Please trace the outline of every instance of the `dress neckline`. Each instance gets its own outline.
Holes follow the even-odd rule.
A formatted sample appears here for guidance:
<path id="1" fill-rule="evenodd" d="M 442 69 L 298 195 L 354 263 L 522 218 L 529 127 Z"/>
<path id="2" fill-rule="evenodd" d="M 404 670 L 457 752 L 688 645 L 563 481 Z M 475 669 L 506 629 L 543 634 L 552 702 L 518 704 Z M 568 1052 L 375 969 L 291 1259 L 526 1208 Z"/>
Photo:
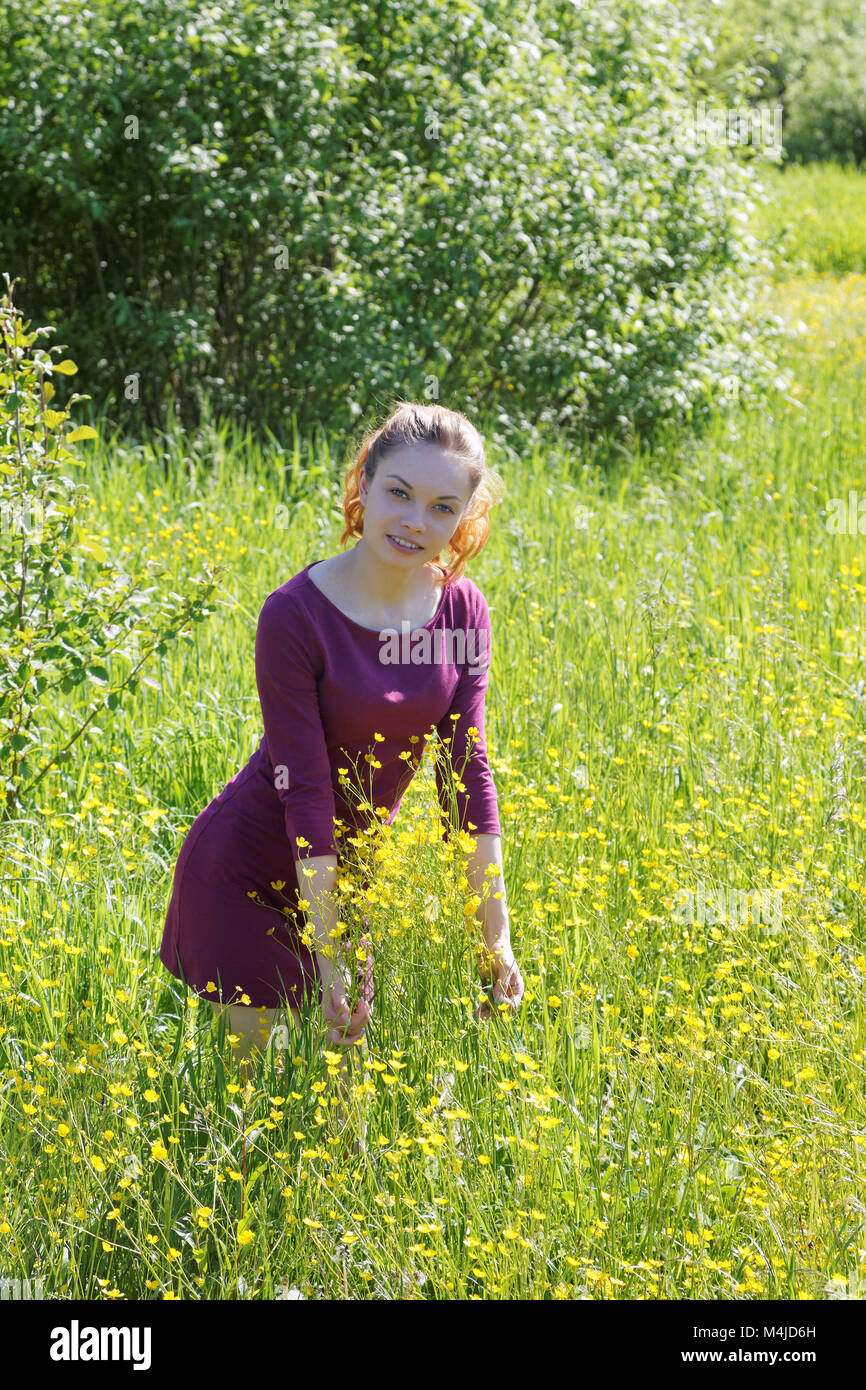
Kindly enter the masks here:
<path id="1" fill-rule="evenodd" d="M 334 603 L 312 580 L 309 574 L 311 568 L 321 561 L 313 561 L 303 568 L 302 573 L 306 581 L 325 603 L 342 617 L 347 623 L 361 631 L 373 634 L 378 634 L 385 630 L 382 626 L 371 628 L 358 623 Z M 432 624 L 440 617 L 447 594 L 448 584 L 443 584 L 440 602 L 434 615 L 425 623 L 412 628 L 412 632 L 428 628 Z"/>

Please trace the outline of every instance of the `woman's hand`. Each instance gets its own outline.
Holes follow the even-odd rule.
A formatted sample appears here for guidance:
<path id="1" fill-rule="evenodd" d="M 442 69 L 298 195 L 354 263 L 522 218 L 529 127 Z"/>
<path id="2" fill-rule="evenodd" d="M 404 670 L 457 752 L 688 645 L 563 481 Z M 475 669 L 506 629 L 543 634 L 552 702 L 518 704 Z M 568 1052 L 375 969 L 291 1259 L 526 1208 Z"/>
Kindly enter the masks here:
<path id="1" fill-rule="evenodd" d="M 337 982 L 323 995 L 323 1011 L 326 1024 L 329 1028 L 329 1039 L 331 1043 L 346 1046 L 352 1046 L 364 1037 L 365 1029 L 371 1018 L 371 1009 L 366 1000 L 360 999 L 351 1013 L 347 987 L 343 982 Z"/>
<path id="2" fill-rule="evenodd" d="M 499 1013 L 499 1005 L 504 1002 L 508 1004 L 512 1011 L 516 1011 L 522 1000 L 525 988 L 523 980 L 510 945 L 493 951 L 492 977 L 482 978 L 482 983 L 486 985 L 493 984 L 492 995 L 493 1003 L 492 1007 L 489 999 L 482 1002 L 474 1012 L 475 1019 L 488 1020 L 493 1012 Z"/>
<path id="3" fill-rule="evenodd" d="M 370 1004 L 362 997 L 352 1012 L 350 1001 L 350 989 L 348 973 L 345 969 L 335 965 L 332 959 L 319 960 L 319 971 L 322 982 L 322 1009 L 330 1043 L 350 1047 L 363 1038 L 366 1027 L 371 1018 Z"/>

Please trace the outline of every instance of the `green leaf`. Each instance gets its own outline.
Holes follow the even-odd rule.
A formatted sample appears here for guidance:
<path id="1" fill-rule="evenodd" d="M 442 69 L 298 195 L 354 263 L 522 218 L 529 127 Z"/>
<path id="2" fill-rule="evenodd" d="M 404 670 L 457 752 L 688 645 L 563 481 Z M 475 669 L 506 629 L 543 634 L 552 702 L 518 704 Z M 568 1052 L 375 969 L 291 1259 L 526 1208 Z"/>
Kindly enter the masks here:
<path id="1" fill-rule="evenodd" d="M 65 359 L 60 362 L 52 364 L 54 373 L 55 371 L 64 375 L 72 375 L 78 372 L 77 365 L 69 359 Z"/>
<path id="2" fill-rule="evenodd" d="M 89 556 L 101 563 L 105 561 L 107 557 L 107 549 L 94 537 L 89 537 L 80 542 L 79 548 L 85 556 Z"/>

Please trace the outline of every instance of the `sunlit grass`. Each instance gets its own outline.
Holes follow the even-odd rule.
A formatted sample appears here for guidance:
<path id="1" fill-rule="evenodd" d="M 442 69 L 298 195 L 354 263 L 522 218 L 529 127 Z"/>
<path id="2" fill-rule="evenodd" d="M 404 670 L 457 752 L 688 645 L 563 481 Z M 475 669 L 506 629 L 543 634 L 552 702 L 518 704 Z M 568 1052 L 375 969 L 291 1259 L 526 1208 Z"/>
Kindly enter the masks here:
<path id="1" fill-rule="evenodd" d="M 844 274 L 851 271 L 866 275 L 866 173 L 850 166 L 816 163 L 803 166 L 793 165 L 781 168 L 764 163 L 760 174 L 772 194 L 771 202 L 756 217 L 756 230 L 767 242 L 778 278 L 785 279 L 791 271 L 810 269 L 819 274 Z"/>
<path id="2" fill-rule="evenodd" d="M 562 449 L 493 459 L 509 485 L 488 546 L 470 571 L 490 603 L 494 655 L 486 726 L 500 808 L 512 938 L 528 989 L 518 1016 L 476 1023 L 477 980 L 453 851 L 439 841 L 433 776 L 422 766 L 394 826 L 357 849 L 376 869 L 363 907 L 373 927 L 377 993 L 366 1059 L 356 1062 L 356 1100 L 367 1115 L 367 1151 L 354 1153 L 335 1119 L 337 1074 L 313 1014 L 287 1047 L 238 1066 L 205 1004 L 184 996 L 156 959 L 176 851 L 193 817 L 252 753 L 262 733 L 253 670 L 255 618 L 266 595 L 310 560 L 336 552 L 340 524 L 327 459 L 284 459 L 220 433 L 202 441 L 198 466 L 187 440 L 138 457 L 115 446 L 90 469 L 105 537 L 134 564 L 139 532 L 158 532 L 165 546 L 231 563 L 233 572 L 210 621 L 149 667 L 150 682 L 81 749 L 78 788 L 44 790 L 31 819 L 3 827 L 5 896 L 0 908 L 0 1273 L 44 1278 L 47 1295 L 92 1298 L 479 1298 L 820 1299 L 864 1289 L 864 1010 L 864 576 L 861 539 L 827 532 L 828 501 L 866 488 L 862 276 L 836 282 L 802 277 L 771 290 L 784 317 L 807 328 L 789 343 L 789 376 L 769 412 L 742 413 L 664 457 L 638 453 L 609 472 Z M 782 921 L 678 921 L 676 894 L 698 888 L 781 892 Z"/>

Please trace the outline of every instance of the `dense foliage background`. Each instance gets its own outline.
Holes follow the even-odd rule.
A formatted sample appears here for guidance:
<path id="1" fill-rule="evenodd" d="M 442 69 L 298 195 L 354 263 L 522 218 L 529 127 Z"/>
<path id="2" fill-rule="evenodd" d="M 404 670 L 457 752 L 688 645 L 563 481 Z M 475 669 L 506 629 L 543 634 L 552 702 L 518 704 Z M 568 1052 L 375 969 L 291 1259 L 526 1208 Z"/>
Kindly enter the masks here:
<path id="1" fill-rule="evenodd" d="M 6 8 L 0 16 L 0 88 L 5 94 L 0 145 L 0 261 L 23 280 L 17 300 L 34 322 L 51 323 L 75 349 L 83 388 L 133 434 L 176 418 L 189 429 L 210 409 L 289 437 L 322 427 L 337 437 L 362 426 L 396 394 L 452 404 L 525 436 L 538 421 L 576 430 L 648 431 L 663 421 L 699 420 L 712 400 L 758 393 L 773 375 L 749 286 L 760 256 L 743 229 L 756 183 L 748 153 L 687 141 L 676 130 L 676 115 L 694 101 L 704 44 L 700 29 L 677 7 L 601 0 L 586 8 L 547 0 L 531 10 L 447 0 L 420 8 L 407 2 L 233 0 L 214 6 L 179 0 L 130 7 L 122 0 L 45 0 L 38 13 Z"/>
<path id="2" fill-rule="evenodd" d="M 741 96 L 751 105 L 782 106 L 785 161 L 800 163 L 824 160 L 861 165 L 866 157 L 866 6 L 862 0 L 726 0 L 686 0 L 696 31 L 704 35 L 699 68 L 708 91 L 729 102 Z"/>

